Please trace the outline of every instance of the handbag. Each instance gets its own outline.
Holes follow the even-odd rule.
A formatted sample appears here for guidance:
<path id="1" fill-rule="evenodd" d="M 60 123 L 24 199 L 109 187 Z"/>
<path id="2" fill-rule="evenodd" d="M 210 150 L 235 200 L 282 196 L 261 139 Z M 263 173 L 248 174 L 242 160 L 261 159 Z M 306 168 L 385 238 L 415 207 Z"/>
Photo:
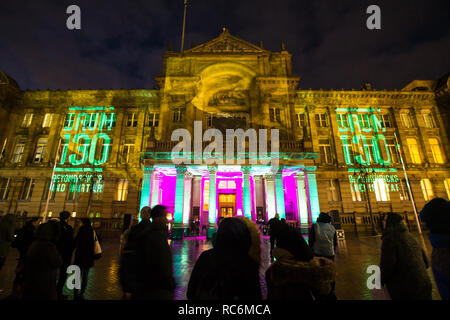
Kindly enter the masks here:
<path id="1" fill-rule="evenodd" d="M 102 250 L 96 234 L 95 230 L 93 231 L 94 237 L 94 259 L 99 259 L 102 255 Z"/>

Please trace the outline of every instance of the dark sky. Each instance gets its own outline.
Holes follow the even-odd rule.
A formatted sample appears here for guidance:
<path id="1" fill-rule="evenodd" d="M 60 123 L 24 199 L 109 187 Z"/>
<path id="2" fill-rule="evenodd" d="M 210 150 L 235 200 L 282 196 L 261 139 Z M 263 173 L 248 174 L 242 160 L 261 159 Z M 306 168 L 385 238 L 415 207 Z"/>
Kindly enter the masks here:
<path id="1" fill-rule="evenodd" d="M 450 70 L 450 0 L 389 1 L 343 0 L 324 1 L 318 0 L 189 0 L 185 47 L 190 48 L 192 42 L 200 44 L 218 36 L 223 26 L 227 26 L 232 34 L 255 44 L 262 40 L 265 48 L 274 51 L 280 51 L 281 42 L 285 42 L 286 48 L 293 56 L 293 71 L 302 78 L 299 87 L 305 89 L 360 88 L 363 83 L 370 82 L 378 89 L 401 88 L 413 79 L 437 79 Z M 0 69 L 15 79 L 22 89 L 87 89 L 154 88 L 153 77 L 161 72 L 162 56 L 172 40 L 176 51 L 180 48 L 183 0 L 95 0 L 46 1 L 0 0 Z M 366 9 L 371 3 L 381 6 L 382 30 L 371 31 L 366 28 Z M 73 3 L 81 7 L 82 30 L 71 31 L 66 28 L 66 8 Z"/>

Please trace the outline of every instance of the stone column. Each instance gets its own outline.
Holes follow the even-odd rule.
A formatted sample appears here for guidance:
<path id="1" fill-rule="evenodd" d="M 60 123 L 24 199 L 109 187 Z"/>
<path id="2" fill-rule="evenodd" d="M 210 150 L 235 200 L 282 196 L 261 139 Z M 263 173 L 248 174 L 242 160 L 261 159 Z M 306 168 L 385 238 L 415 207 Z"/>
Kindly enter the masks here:
<path id="1" fill-rule="evenodd" d="M 275 185 L 274 176 L 270 174 L 266 174 L 265 176 L 266 188 L 266 199 L 267 217 L 267 221 L 274 217 L 276 213 L 276 209 L 275 190 Z"/>
<path id="2" fill-rule="evenodd" d="M 306 188 L 305 184 L 305 180 L 303 172 L 300 172 L 296 174 L 297 191 L 298 207 L 299 212 L 298 213 L 298 220 L 300 224 L 301 227 L 308 227 L 309 217 L 310 216 L 308 206 L 308 201 Z"/>
<path id="3" fill-rule="evenodd" d="M 207 238 L 211 238 L 213 230 L 215 230 L 215 226 L 217 217 L 216 190 L 216 178 L 217 166 L 208 166 L 209 176 L 210 174 L 209 187 L 209 203 L 208 208 L 209 212 L 208 214 L 209 226 L 207 234 Z"/>
<path id="4" fill-rule="evenodd" d="M 276 205 L 276 210 L 280 217 L 280 219 L 285 217 L 285 207 L 284 194 L 284 190 L 282 176 L 282 169 L 280 169 L 275 175 L 275 185 Z"/>
<path id="5" fill-rule="evenodd" d="M 252 217 L 251 202 L 250 182 L 249 181 L 250 175 L 250 171 L 251 167 L 249 166 L 242 166 L 243 178 L 243 212 L 244 216 L 250 219 L 250 221 Z"/>
<path id="6" fill-rule="evenodd" d="M 185 177 L 184 182 L 184 191 L 183 210 L 182 219 L 183 227 L 186 227 L 185 228 L 189 226 L 189 220 L 191 207 L 192 183 L 193 177 L 192 179 L 192 174 L 188 172 Z"/>
<path id="7" fill-rule="evenodd" d="M 174 217 L 174 226 L 172 230 L 172 239 L 182 239 L 184 230 L 183 225 L 183 211 L 184 189 L 184 179 L 186 170 L 186 166 L 176 166 L 177 175 L 176 178 L 175 196 Z"/>
<path id="8" fill-rule="evenodd" d="M 319 200 L 317 187 L 316 176 L 315 171 L 314 173 L 315 168 L 313 169 L 307 169 L 305 172 L 305 182 L 308 200 L 309 218 L 309 224 L 315 223 L 318 216 L 319 216 L 320 212 Z"/>
<path id="9" fill-rule="evenodd" d="M 151 188 L 151 199 L 150 206 L 153 207 L 159 204 L 159 193 L 160 179 L 159 172 L 155 170 L 153 173 Z"/>

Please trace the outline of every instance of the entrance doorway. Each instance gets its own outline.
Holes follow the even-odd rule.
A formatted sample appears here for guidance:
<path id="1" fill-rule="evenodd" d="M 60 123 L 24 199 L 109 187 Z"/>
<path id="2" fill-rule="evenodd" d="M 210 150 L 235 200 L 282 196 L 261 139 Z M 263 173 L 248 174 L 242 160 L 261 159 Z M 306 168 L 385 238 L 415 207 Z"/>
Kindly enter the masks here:
<path id="1" fill-rule="evenodd" d="M 236 215 L 235 209 L 236 205 L 236 196 L 235 194 L 231 194 L 227 193 L 229 194 L 219 194 L 219 217 L 223 217 L 225 218 L 232 217 Z"/>

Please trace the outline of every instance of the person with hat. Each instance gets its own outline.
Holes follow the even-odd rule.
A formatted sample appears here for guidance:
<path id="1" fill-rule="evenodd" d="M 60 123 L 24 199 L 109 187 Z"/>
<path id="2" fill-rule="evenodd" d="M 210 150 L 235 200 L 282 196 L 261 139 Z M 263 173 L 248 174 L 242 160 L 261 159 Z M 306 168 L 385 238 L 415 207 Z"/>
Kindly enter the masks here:
<path id="1" fill-rule="evenodd" d="M 432 246 L 431 263 L 432 269 L 436 284 L 442 299 L 445 300 L 450 300 L 450 202 L 442 198 L 435 198 L 428 202 L 424 207 L 420 213 L 420 218 L 426 225 L 430 232 L 428 237 Z"/>

